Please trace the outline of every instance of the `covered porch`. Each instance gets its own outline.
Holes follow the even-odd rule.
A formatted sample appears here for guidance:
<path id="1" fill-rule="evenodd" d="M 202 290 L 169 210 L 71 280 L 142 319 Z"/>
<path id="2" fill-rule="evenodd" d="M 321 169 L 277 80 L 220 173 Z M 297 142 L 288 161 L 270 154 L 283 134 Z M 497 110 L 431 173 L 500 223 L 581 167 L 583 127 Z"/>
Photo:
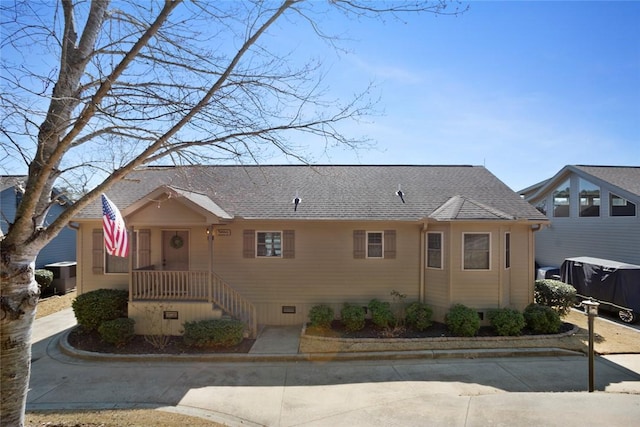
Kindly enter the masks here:
<path id="1" fill-rule="evenodd" d="M 151 269 L 137 269 L 131 272 L 129 291 L 130 303 L 155 301 L 164 303 L 175 302 L 204 302 L 220 309 L 224 312 L 246 324 L 251 337 L 255 337 L 257 330 L 257 318 L 255 306 L 230 286 L 221 278 L 213 272 L 201 271 L 177 271 L 173 270 L 167 271 Z"/>
<path id="2" fill-rule="evenodd" d="M 227 223 L 232 218 L 205 195 L 168 186 L 161 186 L 127 208 L 123 213 L 127 222 L 132 228 L 132 255 L 128 261 L 130 307 L 144 307 L 147 312 L 153 307 L 181 306 L 182 310 L 179 314 L 180 322 L 220 317 L 220 313 L 236 318 L 246 324 L 249 336 L 254 337 L 257 332 L 256 307 L 213 271 L 214 241 L 214 227 Z M 150 322 L 139 315 L 140 322 Z"/>

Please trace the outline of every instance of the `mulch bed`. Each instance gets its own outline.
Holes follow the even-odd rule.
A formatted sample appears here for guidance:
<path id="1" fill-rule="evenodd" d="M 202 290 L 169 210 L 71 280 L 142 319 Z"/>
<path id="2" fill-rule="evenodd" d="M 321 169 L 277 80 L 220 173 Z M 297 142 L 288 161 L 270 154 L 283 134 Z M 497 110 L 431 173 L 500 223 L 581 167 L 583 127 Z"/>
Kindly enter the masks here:
<path id="1" fill-rule="evenodd" d="M 341 321 L 334 319 L 330 330 L 315 328 L 308 326 L 305 332 L 310 335 L 339 338 L 424 338 L 447 337 L 455 337 L 448 330 L 445 323 L 435 322 L 428 328 L 424 331 L 413 330 L 408 328 L 398 329 L 382 329 L 374 325 L 369 318 L 365 322 L 365 327 L 359 331 L 347 331 Z M 488 326 L 482 326 L 476 335 L 479 337 L 492 337 L 497 335 L 492 327 Z M 573 325 L 569 323 L 562 323 L 559 333 L 567 332 L 573 329 Z M 521 336 L 534 336 L 539 335 L 526 328 L 522 332 Z"/>
<path id="2" fill-rule="evenodd" d="M 230 347 L 209 347 L 203 348 L 195 347 L 191 347 L 184 344 L 182 337 L 178 336 L 169 336 L 167 345 L 163 348 L 157 348 L 146 340 L 144 336 L 138 334 L 128 343 L 120 348 L 102 341 L 97 331 L 87 332 L 83 332 L 80 328 L 76 328 L 68 334 L 68 344 L 79 350 L 100 353 L 123 354 L 202 354 L 229 353 L 248 353 L 256 340 L 250 339 L 244 339 L 240 344 Z"/>
<path id="3" fill-rule="evenodd" d="M 227 353 L 248 353 L 255 341 L 254 339 L 244 339 L 240 344 L 230 347 L 209 347 L 205 348 L 191 347 L 184 344 L 182 337 L 176 336 L 169 337 L 167 344 L 164 348 L 158 348 L 147 341 L 144 336 L 137 335 L 128 343 L 120 348 L 102 341 L 97 331 L 86 332 L 77 327 L 68 334 L 68 343 L 73 347 L 80 350 L 99 353 L 126 354 L 204 354 Z M 308 335 L 343 338 L 415 338 L 454 337 L 443 323 L 435 322 L 426 331 L 418 331 L 407 328 L 391 330 L 379 329 L 368 318 L 364 328 L 359 331 L 347 331 L 342 323 L 338 320 L 334 321 L 330 330 L 307 327 L 306 331 Z M 482 326 L 476 336 L 481 337 L 489 337 L 496 336 L 495 330 L 488 326 Z M 559 333 L 570 331 L 574 325 L 570 323 L 562 323 Z M 537 336 L 531 330 L 524 329 L 521 336 Z"/>

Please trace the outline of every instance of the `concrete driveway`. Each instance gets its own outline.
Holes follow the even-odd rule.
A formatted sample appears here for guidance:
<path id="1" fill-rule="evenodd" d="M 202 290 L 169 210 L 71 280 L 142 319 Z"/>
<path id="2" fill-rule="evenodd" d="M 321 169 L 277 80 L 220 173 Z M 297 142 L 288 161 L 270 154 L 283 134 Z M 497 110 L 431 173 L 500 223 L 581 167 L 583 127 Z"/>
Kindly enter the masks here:
<path id="1" fill-rule="evenodd" d="M 63 354 L 58 344 L 62 324 L 45 332 L 42 326 L 36 327 L 28 409 L 114 408 L 141 407 L 183 412 L 235 426 L 411 426 L 416 425 L 459 426 L 533 426 L 636 425 L 640 419 L 640 355 L 625 355 L 596 358 L 596 392 L 588 394 L 588 359 L 583 356 L 382 360 L 350 361 L 280 361 L 229 362 L 194 361 L 104 361 L 81 359 Z"/>

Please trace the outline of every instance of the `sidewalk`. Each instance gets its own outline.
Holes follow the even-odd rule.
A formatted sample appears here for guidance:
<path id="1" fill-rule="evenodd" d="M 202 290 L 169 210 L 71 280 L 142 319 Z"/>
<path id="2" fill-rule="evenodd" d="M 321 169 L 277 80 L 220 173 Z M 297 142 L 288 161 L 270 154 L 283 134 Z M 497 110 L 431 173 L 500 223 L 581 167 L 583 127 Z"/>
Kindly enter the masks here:
<path id="1" fill-rule="evenodd" d="M 91 409 L 140 407 L 182 412 L 225 423 L 231 426 L 345 426 L 430 425 L 459 426 L 504 425 L 532 426 L 543 425 L 582 426 L 586 422 L 607 425 L 635 425 L 640 417 L 640 355 L 597 356 L 595 364 L 596 393 L 587 393 L 588 358 L 583 356 L 517 357 L 430 359 L 423 358 L 337 361 L 333 360 L 307 361 L 301 358 L 281 362 L 277 358 L 295 357 L 297 328 L 264 328 L 247 358 L 233 361 L 194 360 L 186 358 L 181 361 L 154 360 L 143 357 L 135 361 L 83 359 L 63 354 L 59 345 L 60 334 L 39 340 L 35 345 L 45 345 L 40 357 L 34 358 L 27 408 L 32 409 L 86 408 Z M 34 337 L 47 335 L 41 328 L 54 319 L 44 318 L 36 321 Z"/>

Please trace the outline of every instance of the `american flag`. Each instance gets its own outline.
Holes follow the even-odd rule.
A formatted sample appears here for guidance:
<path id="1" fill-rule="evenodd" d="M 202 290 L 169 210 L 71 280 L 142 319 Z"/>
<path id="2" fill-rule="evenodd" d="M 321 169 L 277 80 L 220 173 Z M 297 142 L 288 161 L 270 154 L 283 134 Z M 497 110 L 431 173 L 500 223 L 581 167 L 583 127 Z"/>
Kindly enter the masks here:
<path id="1" fill-rule="evenodd" d="M 129 248 L 127 232 L 124 221 L 117 207 L 108 199 L 106 195 L 102 194 L 103 226 L 105 247 L 108 254 L 111 255 L 121 257 L 127 257 L 129 252 Z"/>

